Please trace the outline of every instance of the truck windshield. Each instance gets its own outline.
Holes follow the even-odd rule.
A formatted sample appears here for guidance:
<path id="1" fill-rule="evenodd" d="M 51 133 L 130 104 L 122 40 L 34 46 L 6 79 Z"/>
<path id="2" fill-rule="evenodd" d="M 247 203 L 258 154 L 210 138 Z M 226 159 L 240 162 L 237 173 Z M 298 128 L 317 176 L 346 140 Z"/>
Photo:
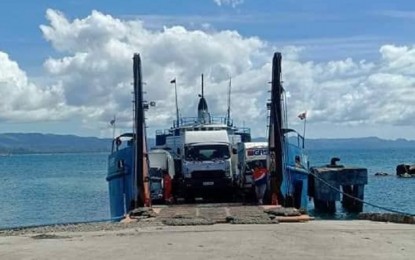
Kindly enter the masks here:
<path id="1" fill-rule="evenodd" d="M 186 146 L 185 149 L 185 156 L 186 160 L 197 160 L 202 161 L 207 160 L 228 159 L 230 158 L 230 154 L 229 147 L 226 145 L 195 145 L 193 146 Z"/>

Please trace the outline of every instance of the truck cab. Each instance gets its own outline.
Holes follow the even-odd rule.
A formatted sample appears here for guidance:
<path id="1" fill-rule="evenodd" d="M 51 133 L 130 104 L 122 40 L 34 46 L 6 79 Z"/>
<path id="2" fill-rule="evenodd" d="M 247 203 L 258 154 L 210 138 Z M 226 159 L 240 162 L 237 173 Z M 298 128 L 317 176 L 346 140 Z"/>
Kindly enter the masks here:
<path id="1" fill-rule="evenodd" d="M 231 159 L 233 150 L 226 130 L 208 130 L 204 131 L 185 131 L 183 138 L 183 146 L 181 154 L 182 170 L 184 188 L 189 196 L 202 196 L 213 193 L 220 194 L 229 192 L 232 188 L 233 178 L 232 161 Z"/>

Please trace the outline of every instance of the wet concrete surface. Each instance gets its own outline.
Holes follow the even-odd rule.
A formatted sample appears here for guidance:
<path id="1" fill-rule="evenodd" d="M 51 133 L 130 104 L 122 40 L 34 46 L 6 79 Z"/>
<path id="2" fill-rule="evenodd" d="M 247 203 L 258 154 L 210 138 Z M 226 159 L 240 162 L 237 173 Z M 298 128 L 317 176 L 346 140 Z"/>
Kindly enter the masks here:
<path id="1" fill-rule="evenodd" d="M 264 206 L 246 206 L 239 204 L 196 204 L 191 205 L 157 206 L 150 209 L 137 209 L 134 217 L 123 223 L 93 223 L 73 225 L 47 226 L 35 228 L 8 230 L 0 230 L 0 259 L 162 259 L 239 259 L 402 259 L 412 259 L 415 254 L 415 225 L 373 222 L 361 220 L 349 221 L 308 221 L 309 217 L 293 210 Z M 299 222 L 303 223 L 280 223 L 289 221 Z"/>
<path id="2" fill-rule="evenodd" d="M 93 231 L 70 231 L 50 232 L 43 235 L 29 233 L 23 233 L 12 236 L 0 236 L 0 259 L 148 259 L 178 259 L 182 260 L 199 259 L 306 259 L 412 259 L 415 254 L 415 225 L 384 223 L 358 220 L 354 221 L 329 221 L 325 220 L 300 223 L 281 223 L 277 225 L 240 225 L 220 224 L 204 226 L 187 226 L 143 225 L 139 226 L 135 223 L 124 224 L 124 229 Z"/>

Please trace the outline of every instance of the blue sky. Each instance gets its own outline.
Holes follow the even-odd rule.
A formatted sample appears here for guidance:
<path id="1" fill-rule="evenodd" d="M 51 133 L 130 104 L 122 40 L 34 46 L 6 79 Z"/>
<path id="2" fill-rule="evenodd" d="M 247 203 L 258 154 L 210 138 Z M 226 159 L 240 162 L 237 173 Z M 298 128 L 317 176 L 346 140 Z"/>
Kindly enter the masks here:
<path id="1" fill-rule="evenodd" d="M 222 89 L 225 82 L 215 82 L 213 73 L 218 67 L 227 68 L 235 77 L 235 84 L 246 82 L 245 75 L 262 74 L 256 81 L 251 78 L 252 90 L 262 81 L 266 85 L 266 67 L 273 51 L 280 50 L 292 66 L 286 69 L 286 83 L 292 85 L 291 96 L 292 117 L 303 109 L 309 111 L 310 137 L 352 137 L 373 135 L 391 139 L 402 137 L 415 139 L 413 108 L 402 106 L 396 107 L 387 100 L 380 102 L 379 95 L 391 95 L 382 91 L 380 82 L 388 82 L 383 88 L 400 87 L 398 98 L 414 95 L 413 73 L 406 70 L 404 65 L 413 57 L 413 47 L 415 40 L 415 4 L 410 1 L 334 1 L 312 0 L 307 1 L 289 0 L 276 1 L 266 0 L 223 1 L 205 0 L 187 0 L 169 1 L 165 0 L 123 1 L 119 3 L 112 1 L 13 1 L 5 0 L 0 3 L 0 51 L 8 55 L 4 62 L 16 63 L 19 67 L 13 72 L 26 74 L 27 82 L 17 88 L 12 86 L 17 82 L 3 77 L 4 88 L 23 91 L 28 85 L 34 93 L 51 96 L 33 104 L 30 108 L 23 108 L 14 102 L 0 110 L 0 132 L 29 132 L 33 131 L 85 135 L 106 136 L 111 132 L 104 123 L 113 114 L 122 114 L 118 126 L 128 128 L 127 107 L 118 102 L 123 99 L 112 94 L 109 98 L 98 92 L 99 87 L 90 90 L 86 85 L 83 89 L 93 97 L 97 95 L 112 105 L 105 107 L 99 106 L 98 98 L 92 105 L 74 99 L 76 87 L 85 83 L 65 79 L 63 71 L 52 68 L 64 59 L 99 53 L 99 49 L 86 49 L 73 43 L 67 47 L 60 41 L 58 32 L 74 31 L 73 35 L 85 27 L 98 29 L 121 20 L 122 26 L 129 26 L 129 21 L 141 21 L 144 28 L 135 36 L 137 40 L 152 36 L 149 40 L 155 41 L 177 31 L 170 29 L 178 26 L 186 30 L 178 33 L 184 38 L 173 38 L 179 42 L 184 41 L 196 50 L 201 47 L 193 32 L 200 31 L 214 43 L 228 36 L 241 46 L 240 51 L 251 51 L 245 54 L 247 70 L 234 58 L 228 59 L 227 52 L 217 52 L 218 56 L 225 57 L 223 61 L 212 61 L 208 55 L 194 54 L 194 59 L 202 59 L 201 71 L 187 72 L 178 61 L 172 68 L 160 65 L 173 63 L 163 60 L 168 53 L 161 57 L 147 45 L 137 45 L 137 49 L 149 58 L 148 67 L 162 69 L 165 77 L 180 75 L 185 79 L 179 91 L 183 100 L 191 96 L 190 85 L 195 83 L 194 74 L 211 73 L 212 88 Z M 149 92 L 150 97 L 166 105 L 148 116 L 158 120 L 149 123 L 155 128 L 168 126 L 170 118 L 167 114 L 172 104 L 163 102 L 171 97 Z M 244 102 L 256 107 L 246 121 L 253 120 L 262 124 L 264 111 L 260 104 L 266 101 L 266 92 Z M 29 116 L 28 120 L 17 118 L 25 109 L 44 111 L 58 110 L 53 116 Z M 86 67 L 79 66 L 69 72 L 90 78 L 84 82 L 94 85 L 93 75 L 84 73 Z M 330 91 L 330 87 L 341 96 L 316 96 L 314 91 Z M 66 28 L 62 23 L 54 26 L 52 21 L 59 15 L 69 23 Z M 355 86 L 348 91 L 342 92 L 341 80 Z M 128 49 L 134 40 L 116 39 Z M 238 97 L 238 86 L 234 86 L 238 100 L 248 98 L 241 90 Z M 404 98 L 393 102 L 413 104 L 412 99 Z M 372 119 L 381 108 L 384 118 L 377 120 Z M 53 28 L 55 32 L 51 34 L 41 29 L 41 25 Z M 238 115 L 237 107 L 234 111 L 237 121 L 244 121 L 244 115 Z M 362 101 L 371 98 L 375 101 L 362 108 Z M 227 30 L 235 31 L 239 36 L 222 35 Z M 183 106 L 183 113 L 193 113 L 191 106 Z M 94 9 L 98 12 L 97 18 L 88 20 Z M 222 102 L 212 95 L 212 103 L 216 106 Z M 130 69 L 126 59 L 126 67 L 114 67 L 113 70 Z M 327 98 L 334 98 L 338 104 L 335 108 Z M 308 79 L 299 80 L 297 75 L 307 75 Z M 107 32 L 106 40 L 117 36 Z M 122 85 L 127 82 L 127 77 L 116 83 Z M 328 76 L 321 73 L 331 69 L 332 73 Z M 79 30 L 76 20 L 85 25 Z M 68 33 L 64 35 L 68 41 L 73 40 Z M 333 120 L 327 119 L 331 112 L 335 115 Z M 348 100 L 343 103 L 338 101 L 346 96 Z M 300 122 L 295 122 L 293 126 L 301 128 Z M 255 135 L 262 135 L 266 131 L 260 130 Z M 387 74 L 387 80 L 378 81 Z M 109 56 L 105 63 L 112 64 Z M 52 10 L 52 14 L 47 15 L 47 10 Z M 316 86 L 312 90 L 309 82 Z M 79 41 L 86 38 L 74 37 Z M 151 71 L 149 78 L 150 86 L 152 76 Z M 173 50 L 182 53 L 180 49 Z"/>
<path id="2" fill-rule="evenodd" d="M 121 18 L 138 18 L 148 22 L 147 26 L 151 27 L 154 22 L 157 26 L 182 24 L 189 27 L 196 21 L 195 28 L 202 23 L 209 23 L 214 25 L 218 30 L 225 29 L 237 30 L 240 34 L 248 36 L 257 36 L 268 41 L 283 44 L 294 43 L 311 45 L 318 53 L 308 53 L 309 57 L 320 59 L 328 59 L 334 57 L 368 57 L 373 58 L 377 51 L 376 47 L 386 42 L 398 44 L 411 44 L 415 38 L 413 22 L 415 18 L 415 7 L 411 1 L 349 1 L 332 1 L 322 0 L 300 1 L 291 0 L 275 1 L 259 0 L 253 1 L 246 0 L 235 7 L 228 5 L 217 6 L 212 0 L 198 1 L 185 0 L 171 1 L 164 0 L 124 1 L 117 3 L 113 1 L 56 1 L 14 1 L 4 0 L 0 5 L 0 34 L 3 38 L 0 42 L 0 49 L 9 50 L 9 54 L 33 69 L 52 53 L 53 49 L 45 42 L 39 30 L 39 25 L 45 23 L 45 11 L 49 8 L 60 10 L 69 18 L 78 18 L 88 16 L 93 9 Z M 331 43 L 339 41 L 344 42 L 342 46 L 347 50 L 338 50 L 332 55 L 320 52 L 323 47 L 318 46 L 320 41 L 324 47 L 330 47 Z"/>
<path id="3" fill-rule="evenodd" d="M 226 29 L 237 30 L 240 34 L 248 36 L 257 36 L 268 41 L 278 43 L 296 43 L 302 45 L 310 45 L 318 52 L 306 54 L 309 58 L 320 59 L 346 58 L 351 56 L 361 58 L 373 58 L 379 50 L 375 49 L 384 43 L 405 44 L 412 44 L 415 39 L 415 27 L 413 23 L 415 19 L 415 4 L 411 1 L 390 1 L 386 0 L 378 1 L 341 0 L 337 1 L 317 0 L 306 1 L 290 0 L 273 1 L 269 0 L 247 0 L 235 7 L 229 5 L 219 6 L 211 0 L 194 1 L 184 0 L 171 1 L 163 0 L 122 1 L 122 4 L 107 0 L 99 1 L 82 0 L 62 1 L 15 1 L 5 0 L 0 3 L 0 36 L 0 49 L 5 50 L 23 66 L 35 70 L 44 59 L 53 54 L 53 49 L 45 42 L 39 29 L 39 25 L 45 23 L 45 11 L 49 8 L 60 10 L 69 18 L 86 17 L 93 9 L 121 18 L 138 18 L 148 22 L 147 26 L 151 27 L 153 21 L 157 26 L 182 24 L 191 27 L 192 22 L 213 24 L 217 30 Z M 333 42 L 342 46 L 346 50 L 338 49 L 329 54 L 323 51 L 324 47 L 330 49 Z"/>

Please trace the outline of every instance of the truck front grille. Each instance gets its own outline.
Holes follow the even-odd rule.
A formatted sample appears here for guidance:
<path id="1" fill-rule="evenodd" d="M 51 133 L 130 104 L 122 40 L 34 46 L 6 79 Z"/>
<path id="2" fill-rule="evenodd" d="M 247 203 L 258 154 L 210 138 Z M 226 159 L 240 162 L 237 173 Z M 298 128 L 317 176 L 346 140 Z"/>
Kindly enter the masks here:
<path id="1" fill-rule="evenodd" d="M 225 176 L 225 172 L 220 170 L 217 170 L 213 171 L 196 171 L 192 172 L 192 178 L 197 179 L 217 179 L 224 178 Z"/>

